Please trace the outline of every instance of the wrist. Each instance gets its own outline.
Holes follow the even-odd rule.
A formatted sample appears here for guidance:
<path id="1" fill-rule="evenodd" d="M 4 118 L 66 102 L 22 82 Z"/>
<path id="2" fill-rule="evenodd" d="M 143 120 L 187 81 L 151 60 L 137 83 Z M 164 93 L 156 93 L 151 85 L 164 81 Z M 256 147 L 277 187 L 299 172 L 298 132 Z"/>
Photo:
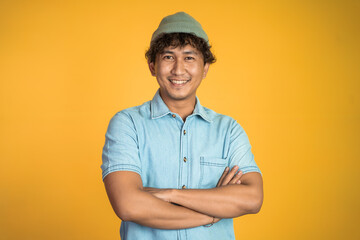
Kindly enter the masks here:
<path id="1" fill-rule="evenodd" d="M 176 201 L 178 193 L 179 190 L 177 189 L 170 189 L 169 194 L 169 201 L 172 203 L 176 203 Z"/>
<path id="2" fill-rule="evenodd" d="M 206 227 L 211 227 L 215 222 L 215 217 L 209 217 L 211 218 L 211 222 L 203 226 Z"/>

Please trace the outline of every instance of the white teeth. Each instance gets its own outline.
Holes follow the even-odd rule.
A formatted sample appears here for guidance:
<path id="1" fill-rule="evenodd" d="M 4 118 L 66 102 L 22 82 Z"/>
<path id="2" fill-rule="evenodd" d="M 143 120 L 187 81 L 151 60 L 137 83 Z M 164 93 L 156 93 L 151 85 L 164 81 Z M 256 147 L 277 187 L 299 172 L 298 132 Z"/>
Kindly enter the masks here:
<path id="1" fill-rule="evenodd" d="M 183 84 L 187 82 L 188 81 L 181 81 L 175 80 L 171 80 L 172 83 L 179 84 Z"/>

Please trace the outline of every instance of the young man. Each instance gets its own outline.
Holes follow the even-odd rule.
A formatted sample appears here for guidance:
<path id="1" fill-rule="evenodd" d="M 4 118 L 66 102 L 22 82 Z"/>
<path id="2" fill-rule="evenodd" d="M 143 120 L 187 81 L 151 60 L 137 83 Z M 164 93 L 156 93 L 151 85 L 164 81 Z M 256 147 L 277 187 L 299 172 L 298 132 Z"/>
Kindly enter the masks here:
<path id="1" fill-rule="evenodd" d="M 193 239 L 220 240 L 235 239 L 232 218 L 246 214 L 257 213 L 261 208 L 263 196 L 262 177 L 254 159 L 248 139 L 244 131 L 238 123 L 230 117 L 222 115 L 202 106 L 196 95 L 196 91 L 215 59 L 210 50 L 207 36 L 199 23 L 188 14 L 181 12 L 164 18 L 152 37 L 150 48 L 146 54 L 150 71 L 156 78 L 160 87 L 152 100 L 141 105 L 118 112 L 111 120 L 106 135 L 106 140 L 103 152 L 103 178 L 108 196 L 115 213 L 122 221 L 120 233 L 122 240 L 173 239 Z"/>

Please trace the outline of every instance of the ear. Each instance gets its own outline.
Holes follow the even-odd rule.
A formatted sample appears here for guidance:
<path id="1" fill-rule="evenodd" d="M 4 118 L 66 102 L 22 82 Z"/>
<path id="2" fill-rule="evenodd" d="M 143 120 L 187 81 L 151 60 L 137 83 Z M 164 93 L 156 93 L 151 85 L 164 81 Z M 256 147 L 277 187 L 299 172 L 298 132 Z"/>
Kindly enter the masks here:
<path id="1" fill-rule="evenodd" d="M 206 63 L 204 66 L 203 76 L 203 80 L 205 78 L 207 74 L 209 69 L 210 63 Z"/>
<path id="2" fill-rule="evenodd" d="M 152 76 L 155 76 L 155 64 L 153 62 L 149 62 L 148 60 L 148 66 Z"/>

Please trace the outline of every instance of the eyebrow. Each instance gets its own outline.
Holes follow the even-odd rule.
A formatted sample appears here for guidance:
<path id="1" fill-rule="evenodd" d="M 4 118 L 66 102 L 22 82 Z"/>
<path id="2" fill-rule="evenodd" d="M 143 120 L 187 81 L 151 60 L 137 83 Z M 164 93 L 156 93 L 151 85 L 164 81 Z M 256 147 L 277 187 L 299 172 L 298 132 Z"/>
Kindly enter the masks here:
<path id="1" fill-rule="evenodd" d="M 161 54 L 174 54 L 174 52 L 169 50 L 165 50 L 167 51 L 162 51 Z"/>
<path id="2" fill-rule="evenodd" d="M 194 51 L 190 51 L 192 50 L 188 51 L 184 51 L 182 52 L 183 54 L 192 55 L 198 55 L 198 53 Z M 164 51 L 160 54 L 174 54 L 174 52 L 169 50 L 165 50 L 167 51 Z"/>
<path id="3" fill-rule="evenodd" d="M 198 53 L 194 51 L 185 51 L 182 53 L 187 54 L 198 55 Z"/>

